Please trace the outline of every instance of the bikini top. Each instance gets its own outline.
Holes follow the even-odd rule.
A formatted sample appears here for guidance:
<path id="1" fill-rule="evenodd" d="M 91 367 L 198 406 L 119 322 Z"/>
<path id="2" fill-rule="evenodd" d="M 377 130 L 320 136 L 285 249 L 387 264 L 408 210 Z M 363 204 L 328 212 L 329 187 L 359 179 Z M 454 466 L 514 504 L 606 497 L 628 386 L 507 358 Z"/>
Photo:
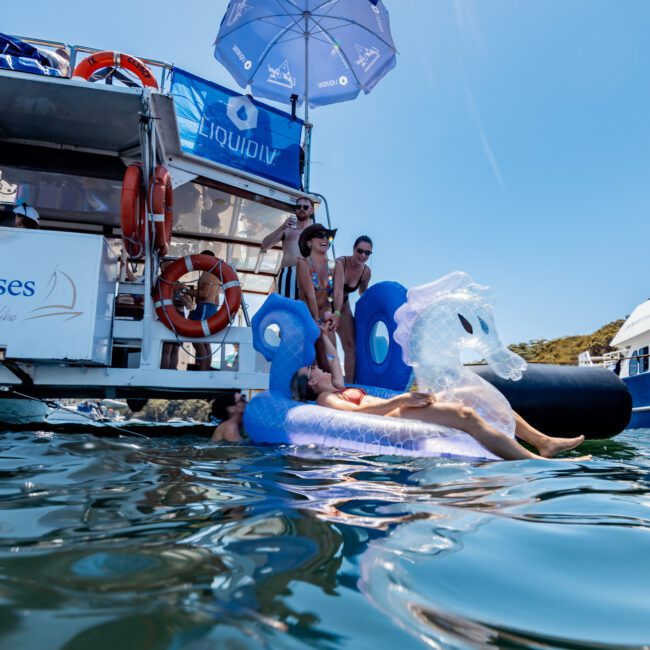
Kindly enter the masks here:
<path id="1" fill-rule="evenodd" d="M 353 292 L 357 291 L 363 279 L 365 271 L 369 268 L 365 265 L 357 283 L 354 287 L 344 284 L 343 289 L 346 301 L 348 299 L 348 295 Z M 343 257 L 342 259 L 344 270 L 344 276 L 346 271 L 346 257 Z"/>
<path id="2" fill-rule="evenodd" d="M 316 291 L 327 291 L 327 294 L 331 301 L 333 294 L 334 283 L 333 280 L 333 275 L 328 265 L 328 278 L 326 287 L 321 286 L 318 271 L 314 268 L 312 258 L 307 258 L 309 263 L 312 270 L 311 277 L 315 292 Z"/>
<path id="3" fill-rule="evenodd" d="M 333 393 L 343 400 L 360 406 L 363 397 L 367 395 L 366 390 L 359 388 L 346 388 Z"/>

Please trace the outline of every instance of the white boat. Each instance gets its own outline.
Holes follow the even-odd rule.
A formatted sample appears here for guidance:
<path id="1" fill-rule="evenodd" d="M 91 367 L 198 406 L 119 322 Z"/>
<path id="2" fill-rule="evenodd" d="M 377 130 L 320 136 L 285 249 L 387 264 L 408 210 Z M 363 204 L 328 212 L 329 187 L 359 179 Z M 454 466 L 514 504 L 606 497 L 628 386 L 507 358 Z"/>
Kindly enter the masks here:
<path id="1" fill-rule="evenodd" d="M 268 387 L 268 363 L 253 348 L 247 306 L 256 306 L 272 291 L 281 260 L 280 246 L 261 254 L 261 240 L 285 221 L 299 196 L 309 196 L 318 206 L 319 198 L 300 189 L 299 156 L 294 149 L 293 183 L 278 178 L 277 162 L 284 151 L 276 148 L 268 120 L 278 118 L 304 134 L 304 124 L 295 118 L 160 62 L 144 59 L 160 81 L 160 89 L 93 83 L 84 80 L 0 70 L 0 192 L 0 385 L 9 388 L 0 397 L 17 397 L 12 391 L 40 398 L 85 398 L 209 397 L 219 390 L 259 391 Z M 136 161 L 150 172 L 143 174 L 146 193 L 156 166 L 164 164 L 171 176 L 174 195 L 173 231 L 168 258 L 182 258 L 208 248 L 236 270 L 243 292 L 242 307 L 227 328 L 199 339 L 178 335 L 158 320 L 151 293 L 158 276 L 158 259 L 151 247 L 147 228 L 144 259 L 132 264 L 129 274 L 120 262 L 123 247 L 120 200 L 125 169 Z M 18 197 L 39 211 L 40 230 L 8 228 Z M 212 344 L 213 356 L 210 371 L 191 371 L 193 342 Z M 160 369 L 162 350 L 165 343 L 183 344 L 177 369 Z M 202 96 L 191 83 L 224 96 L 224 110 L 216 116 L 214 107 L 194 101 Z M 73 64 L 92 50 L 67 45 Z M 229 147 L 227 163 L 213 159 L 215 149 Z M 61 47 L 62 43 L 30 41 L 42 47 Z M 187 145 L 194 127 L 197 142 Z M 156 215 L 146 213 L 152 223 Z"/>
<path id="2" fill-rule="evenodd" d="M 633 404 L 632 415 L 628 428 L 650 428 L 650 300 L 646 300 L 635 308 L 625 321 L 609 344 L 616 349 L 601 356 L 591 356 L 588 351 L 579 355 L 579 365 L 583 366 L 602 365 L 614 372 L 625 382 L 632 396 Z"/>

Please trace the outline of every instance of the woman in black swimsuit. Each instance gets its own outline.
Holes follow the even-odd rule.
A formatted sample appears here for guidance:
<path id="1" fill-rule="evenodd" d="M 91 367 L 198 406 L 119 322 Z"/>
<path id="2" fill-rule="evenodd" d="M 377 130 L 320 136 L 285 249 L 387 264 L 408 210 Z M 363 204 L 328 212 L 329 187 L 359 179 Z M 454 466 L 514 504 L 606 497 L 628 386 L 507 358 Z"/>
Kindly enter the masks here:
<path id="1" fill-rule="evenodd" d="M 373 250 L 372 240 L 368 236 L 362 235 L 356 239 L 353 248 L 353 255 L 340 257 L 336 259 L 334 290 L 334 317 L 337 331 L 340 338 L 344 354 L 345 381 L 349 383 L 354 381 L 356 361 L 355 348 L 355 329 L 354 320 L 350 306 L 349 295 L 358 290 L 361 295 L 367 290 L 371 276 L 371 269 L 366 265 Z"/>

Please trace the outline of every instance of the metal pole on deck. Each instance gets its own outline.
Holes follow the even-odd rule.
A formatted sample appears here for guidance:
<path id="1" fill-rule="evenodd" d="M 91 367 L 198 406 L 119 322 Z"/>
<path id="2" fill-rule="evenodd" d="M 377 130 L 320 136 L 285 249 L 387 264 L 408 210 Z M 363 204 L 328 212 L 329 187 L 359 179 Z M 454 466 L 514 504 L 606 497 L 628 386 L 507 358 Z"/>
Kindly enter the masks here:
<path id="1" fill-rule="evenodd" d="M 309 122 L 309 32 L 309 23 L 310 11 L 303 12 L 305 24 L 304 32 L 305 46 L 305 87 L 304 91 L 305 113 L 305 128 L 304 151 L 305 158 L 304 181 L 305 191 L 309 191 L 310 181 L 310 155 L 311 135 L 310 130 L 307 126 Z"/>
<path id="2" fill-rule="evenodd" d="M 144 246 L 145 250 L 144 289 L 144 307 L 140 368 L 147 368 L 152 366 L 151 353 L 151 327 L 153 323 L 153 316 L 151 272 L 152 266 L 150 240 L 150 224 L 153 218 L 150 212 L 150 201 L 148 200 L 152 173 L 151 147 L 153 138 L 153 124 L 150 111 L 150 90 L 144 88 L 143 105 L 143 111 L 141 119 L 141 146 L 143 157 L 143 179 L 145 194 L 145 204 L 146 208 Z M 153 155 L 155 159 L 155 149 Z"/>

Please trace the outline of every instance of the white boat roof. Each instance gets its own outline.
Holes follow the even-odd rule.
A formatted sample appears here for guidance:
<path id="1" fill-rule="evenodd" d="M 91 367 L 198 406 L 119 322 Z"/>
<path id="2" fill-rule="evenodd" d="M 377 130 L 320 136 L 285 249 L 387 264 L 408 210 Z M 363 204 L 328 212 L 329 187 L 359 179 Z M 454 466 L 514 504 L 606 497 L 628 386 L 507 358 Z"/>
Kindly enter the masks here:
<path id="1" fill-rule="evenodd" d="M 644 335 L 650 341 L 650 300 L 646 300 L 635 308 L 611 342 L 612 347 L 624 347 Z"/>
<path id="2" fill-rule="evenodd" d="M 60 146 L 115 155 L 119 155 L 140 146 L 139 114 L 143 107 L 143 89 L 103 85 L 65 78 L 48 77 L 19 72 L 3 71 L 1 81 L 3 104 L 0 132 L 2 140 L 28 144 Z"/>

